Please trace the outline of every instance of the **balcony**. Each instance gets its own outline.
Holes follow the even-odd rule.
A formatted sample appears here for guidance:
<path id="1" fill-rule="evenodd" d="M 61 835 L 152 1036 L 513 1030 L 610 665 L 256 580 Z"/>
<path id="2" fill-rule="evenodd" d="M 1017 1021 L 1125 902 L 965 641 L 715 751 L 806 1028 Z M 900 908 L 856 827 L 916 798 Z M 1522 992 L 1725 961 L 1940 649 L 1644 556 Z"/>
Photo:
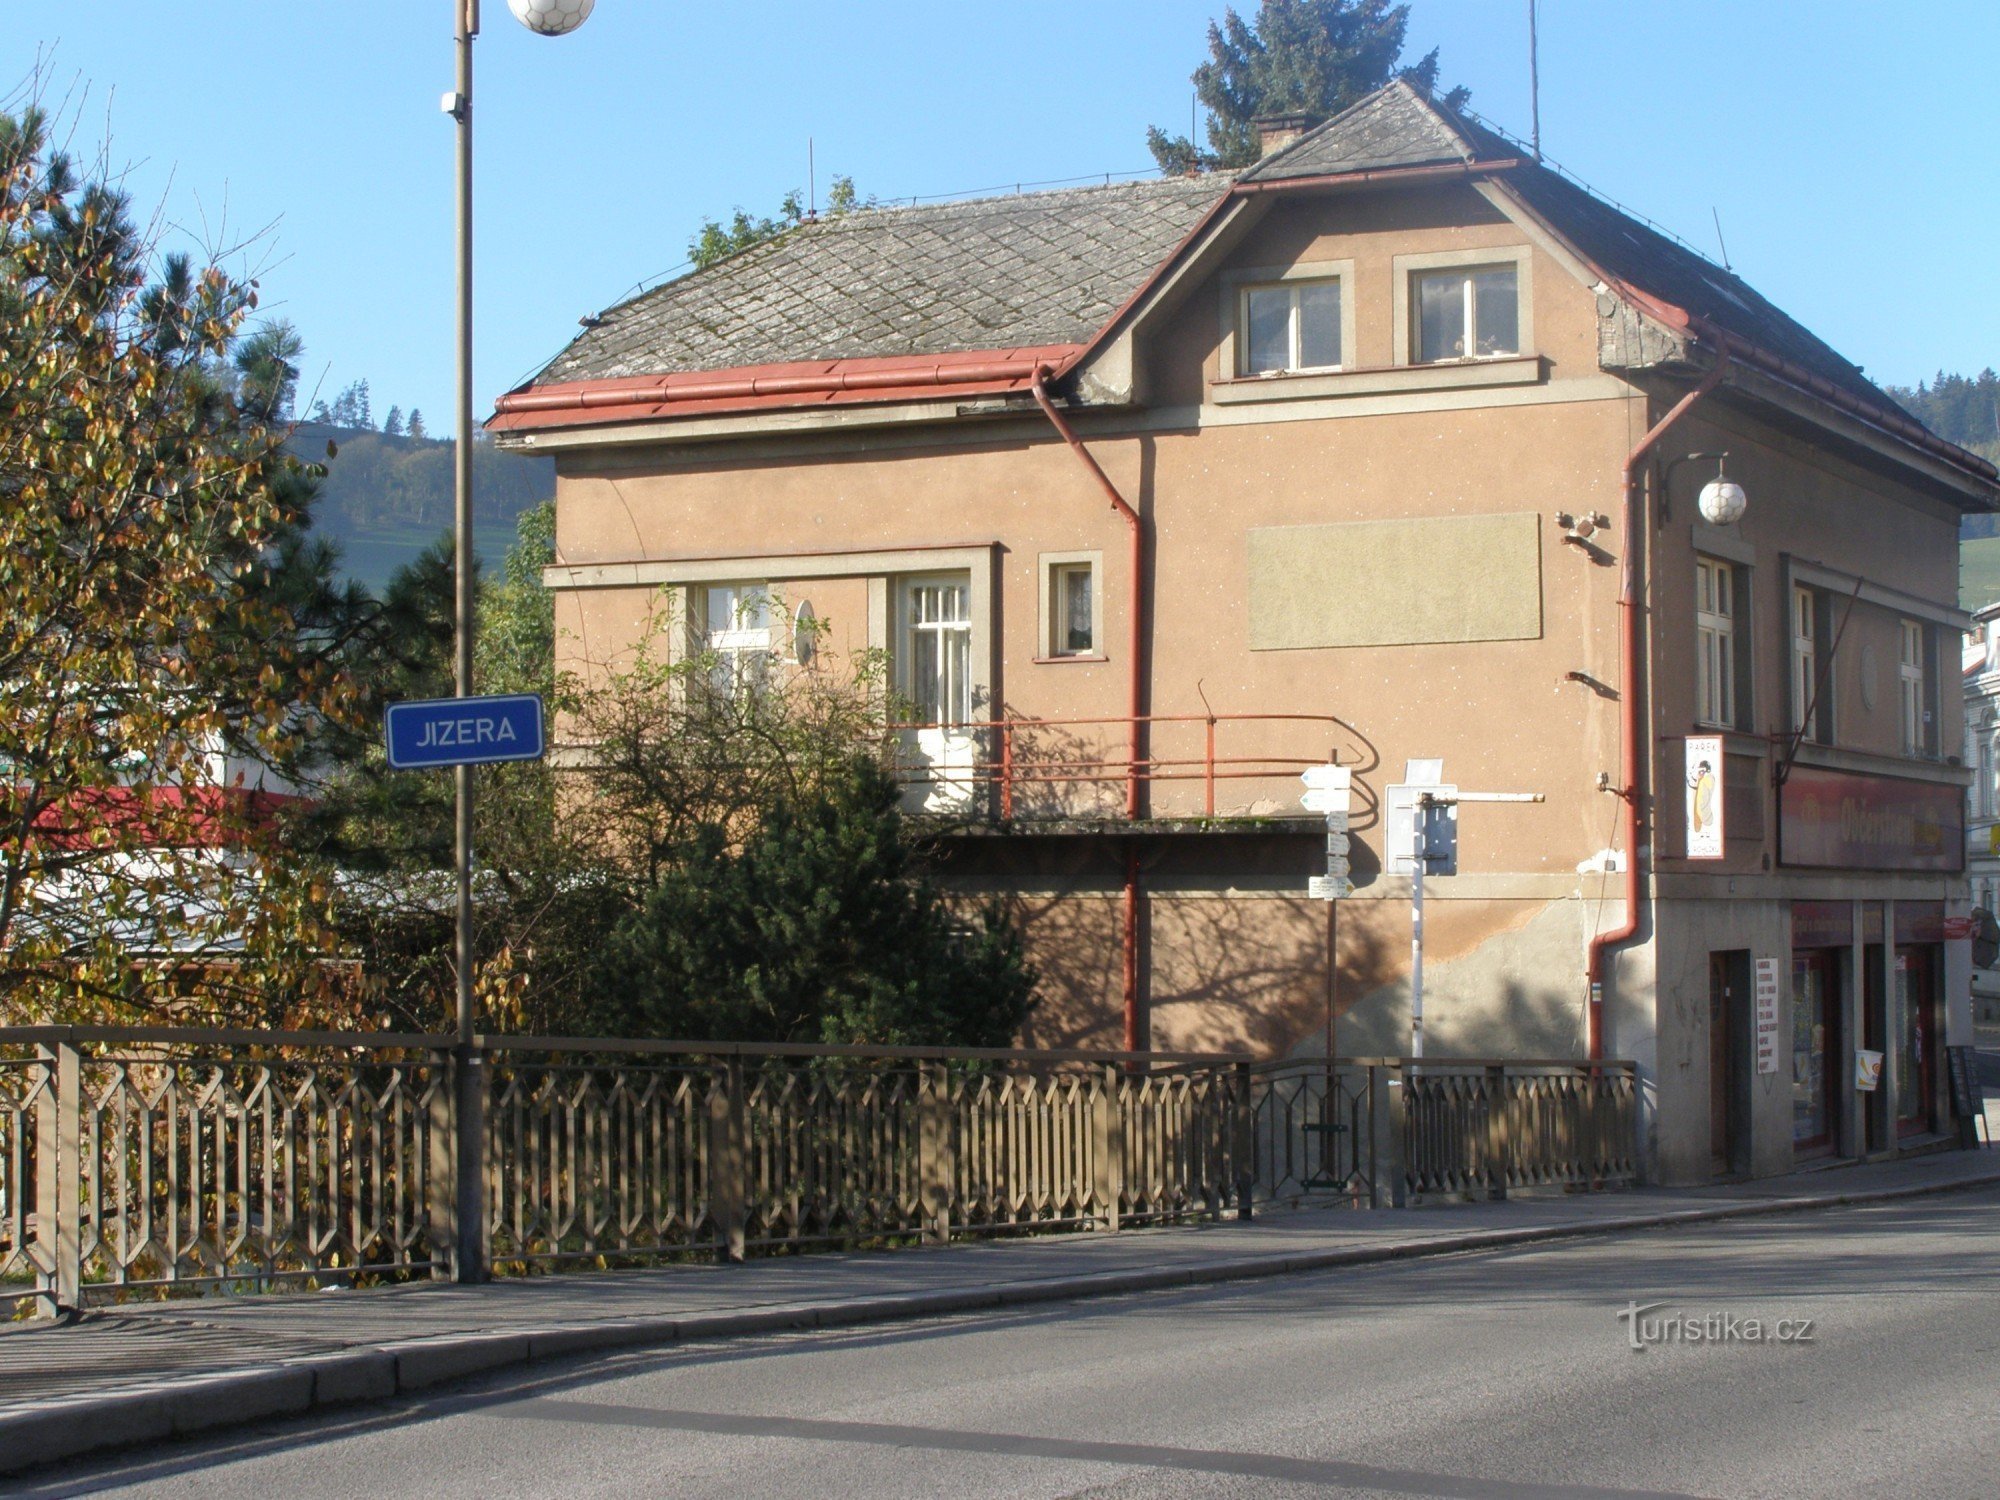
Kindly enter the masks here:
<path id="1" fill-rule="evenodd" d="M 944 821 L 1036 831 L 1094 831 L 1107 825 L 1268 824 L 1301 819 L 1299 774 L 1310 766 L 1341 761 L 1341 747 L 1358 743 L 1352 726 L 1332 715 L 1277 713 L 1199 714 L 1095 718 L 999 718 L 971 725 L 892 724 L 894 769 L 908 813 Z"/>

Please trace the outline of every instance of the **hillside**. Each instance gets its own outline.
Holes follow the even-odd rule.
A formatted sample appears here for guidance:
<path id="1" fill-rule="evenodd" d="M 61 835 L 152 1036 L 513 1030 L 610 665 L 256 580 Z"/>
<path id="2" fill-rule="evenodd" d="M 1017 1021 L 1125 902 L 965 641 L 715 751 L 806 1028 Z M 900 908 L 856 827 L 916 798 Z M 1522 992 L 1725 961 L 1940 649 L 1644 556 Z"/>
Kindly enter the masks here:
<path id="1" fill-rule="evenodd" d="M 340 544 L 346 572 L 378 593 L 393 573 L 452 527 L 454 500 L 454 442 L 392 435 L 372 429 L 305 421 L 296 427 L 291 445 L 302 458 L 327 466 L 316 516 L 316 530 Z M 496 567 L 514 538 L 516 518 L 522 511 L 552 496 L 554 488 L 554 460 L 504 453 L 483 442 L 474 443 L 474 534 L 478 552 L 489 567 Z M 327 441 L 335 443 L 335 456 L 327 458 Z"/>
<path id="2" fill-rule="evenodd" d="M 1962 608 L 1972 611 L 2000 600 L 2000 535 L 1961 539 L 1960 548 L 1960 603 Z"/>

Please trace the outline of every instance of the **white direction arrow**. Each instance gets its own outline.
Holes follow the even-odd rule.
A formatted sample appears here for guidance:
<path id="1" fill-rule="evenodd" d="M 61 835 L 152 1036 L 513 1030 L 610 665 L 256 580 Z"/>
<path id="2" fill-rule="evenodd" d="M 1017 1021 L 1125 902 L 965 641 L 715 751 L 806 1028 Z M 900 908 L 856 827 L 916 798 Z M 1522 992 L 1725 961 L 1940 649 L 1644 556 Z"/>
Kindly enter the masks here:
<path id="1" fill-rule="evenodd" d="M 1307 789 L 1300 801 L 1306 810 L 1327 815 L 1345 815 L 1350 811 L 1352 772 L 1350 768 L 1328 764 L 1309 767 L 1300 776 Z"/>

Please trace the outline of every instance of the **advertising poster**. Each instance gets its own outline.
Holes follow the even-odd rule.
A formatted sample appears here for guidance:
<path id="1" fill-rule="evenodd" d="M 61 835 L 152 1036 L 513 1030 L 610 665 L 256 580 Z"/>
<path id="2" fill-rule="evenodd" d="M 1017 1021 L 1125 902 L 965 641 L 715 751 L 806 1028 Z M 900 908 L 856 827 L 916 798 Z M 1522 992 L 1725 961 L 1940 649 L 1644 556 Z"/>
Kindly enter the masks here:
<path id="1" fill-rule="evenodd" d="M 1686 852 L 1689 859 L 1718 859 L 1724 856 L 1723 742 L 1720 736 L 1691 736 L 1686 741 L 1687 830 L 1686 835 Z"/>
<path id="2" fill-rule="evenodd" d="M 1756 1069 L 1759 1074 L 1772 1074 L 1778 1072 L 1779 992 L 1779 961 L 1772 958 L 1759 958 L 1755 961 L 1754 998 L 1756 1033 Z"/>

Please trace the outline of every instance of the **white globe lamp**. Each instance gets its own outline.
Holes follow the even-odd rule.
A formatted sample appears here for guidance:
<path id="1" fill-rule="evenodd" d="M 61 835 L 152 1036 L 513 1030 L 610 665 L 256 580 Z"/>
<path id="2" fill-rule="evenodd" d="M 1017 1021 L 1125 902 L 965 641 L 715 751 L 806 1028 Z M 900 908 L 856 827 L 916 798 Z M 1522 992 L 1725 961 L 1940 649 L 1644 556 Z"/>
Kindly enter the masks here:
<path id="1" fill-rule="evenodd" d="M 1742 486 L 1719 475 L 1703 487 L 1698 496 L 1698 509 L 1704 520 L 1713 525 L 1721 526 L 1734 525 L 1747 511 L 1747 497 Z"/>
<path id="2" fill-rule="evenodd" d="M 530 30 L 545 36 L 562 36 L 574 31 L 588 18 L 594 7 L 595 0 L 507 0 L 513 15 Z"/>

